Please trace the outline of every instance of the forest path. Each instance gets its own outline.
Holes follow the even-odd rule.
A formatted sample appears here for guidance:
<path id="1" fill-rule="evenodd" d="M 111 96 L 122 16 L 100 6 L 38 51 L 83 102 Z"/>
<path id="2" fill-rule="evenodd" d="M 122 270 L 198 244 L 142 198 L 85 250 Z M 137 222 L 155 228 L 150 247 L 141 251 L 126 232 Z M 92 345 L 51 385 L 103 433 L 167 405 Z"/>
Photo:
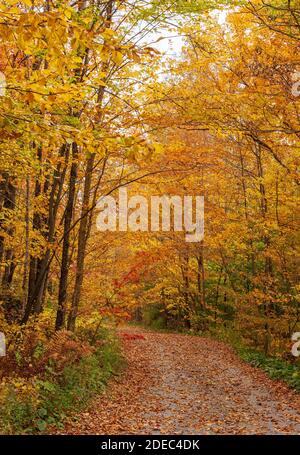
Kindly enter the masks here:
<path id="1" fill-rule="evenodd" d="M 122 375 L 112 380 L 104 395 L 97 397 L 88 409 L 77 417 L 75 422 L 68 422 L 63 433 L 68 434 L 239 434 L 300 434 L 300 396 L 281 383 L 270 380 L 263 372 L 241 361 L 231 349 L 223 343 L 211 339 L 187 335 L 151 332 L 135 328 L 125 328 L 119 332 L 123 340 L 124 352 L 129 365 Z"/>

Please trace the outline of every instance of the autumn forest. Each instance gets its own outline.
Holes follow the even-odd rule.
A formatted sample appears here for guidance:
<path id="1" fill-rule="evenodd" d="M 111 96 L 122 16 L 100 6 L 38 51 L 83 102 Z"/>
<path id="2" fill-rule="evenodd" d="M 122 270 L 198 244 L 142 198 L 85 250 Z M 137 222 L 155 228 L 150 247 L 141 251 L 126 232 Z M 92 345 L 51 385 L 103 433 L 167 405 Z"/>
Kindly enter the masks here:
<path id="1" fill-rule="evenodd" d="M 0 434 L 300 434 L 300 231 L 300 57 L 300 0 L 60 0 L 0 0 Z M 197 199 L 203 201 L 201 225 L 205 233 L 194 241 L 187 241 L 188 224 L 195 226 L 195 216 L 176 219 L 175 201 L 190 202 L 191 211 Z M 121 221 L 120 195 L 126 194 L 132 230 Z M 154 215 L 143 210 L 142 201 L 158 201 L 156 229 L 152 229 Z M 162 227 L 163 201 L 170 205 L 169 226 Z M 107 209 L 108 202 L 115 205 L 113 214 Z M 104 229 L 99 229 L 99 218 L 105 223 Z"/>

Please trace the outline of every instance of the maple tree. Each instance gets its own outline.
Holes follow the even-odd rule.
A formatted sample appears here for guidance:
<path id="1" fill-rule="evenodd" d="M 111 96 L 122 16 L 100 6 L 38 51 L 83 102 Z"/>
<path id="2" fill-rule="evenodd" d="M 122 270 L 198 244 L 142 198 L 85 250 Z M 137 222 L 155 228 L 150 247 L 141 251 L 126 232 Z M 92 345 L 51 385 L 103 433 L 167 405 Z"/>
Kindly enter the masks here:
<path id="1" fill-rule="evenodd" d="M 162 267 L 155 280 L 160 295 L 151 300 L 162 304 L 161 314 L 168 312 L 177 314 L 175 324 L 191 324 L 196 329 L 205 331 L 210 324 L 218 330 L 223 326 L 228 331 L 233 327 L 253 346 L 262 348 L 267 353 L 288 353 L 291 336 L 299 324 L 299 279 L 297 270 L 299 258 L 299 172 L 298 99 L 293 95 L 294 74 L 297 64 L 295 39 L 269 27 L 257 27 L 256 14 L 249 15 L 249 7 L 227 14 L 226 26 L 219 24 L 217 19 L 208 15 L 204 26 L 193 23 L 184 30 L 191 39 L 191 45 L 186 47 L 183 60 L 171 65 L 173 77 L 163 84 L 170 97 L 158 112 L 151 111 L 146 114 L 152 128 L 159 124 L 163 126 L 164 160 L 180 160 L 180 164 L 185 168 L 192 163 L 195 169 L 180 181 L 184 191 L 202 193 L 205 198 L 205 218 L 206 232 L 204 240 L 199 246 L 188 246 L 177 236 L 173 239 L 166 238 L 160 254 Z M 173 193 L 175 189 L 164 185 L 164 193 Z M 168 118 L 172 111 L 172 123 Z"/>

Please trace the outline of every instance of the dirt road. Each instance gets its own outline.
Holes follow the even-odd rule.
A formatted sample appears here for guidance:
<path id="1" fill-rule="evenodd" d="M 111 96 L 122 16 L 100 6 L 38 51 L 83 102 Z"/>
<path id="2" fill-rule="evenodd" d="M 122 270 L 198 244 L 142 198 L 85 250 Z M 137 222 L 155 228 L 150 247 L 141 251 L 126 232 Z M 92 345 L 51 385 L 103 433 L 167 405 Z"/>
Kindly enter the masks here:
<path id="1" fill-rule="evenodd" d="M 128 366 L 122 375 L 112 380 L 104 395 L 97 397 L 87 411 L 77 416 L 76 421 L 67 422 L 64 434 L 209 434 L 300 434 L 300 395 L 293 392 L 281 383 L 268 379 L 265 374 L 240 360 L 233 352 L 231 348 L 222 343 L 210 339 L 178 334 L 166 334 L 147 332 L 136 329 L 125 329 L 121 333 Z"/>

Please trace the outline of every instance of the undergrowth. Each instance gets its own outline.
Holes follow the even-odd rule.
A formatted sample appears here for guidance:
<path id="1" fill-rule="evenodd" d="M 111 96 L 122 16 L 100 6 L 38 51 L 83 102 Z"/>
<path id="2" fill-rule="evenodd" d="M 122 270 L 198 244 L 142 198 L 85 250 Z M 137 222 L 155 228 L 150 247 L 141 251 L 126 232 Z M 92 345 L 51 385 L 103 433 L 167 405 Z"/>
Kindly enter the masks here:
<path id="1" fill-rule="evenodd" d="M 24 434 L 45 433 L 49 425 L 62 428 L 65 417 L 84 408 L 93 396 L 103 392 L 108 380 L 112 374 L 117 374 L 123 363 L 117 338 L 110 330 L 100 329 L 90 340 L 90 350 L 86 350 L 84 355 L 80 350 L 81 359 L 73 355 L 79 350 L 78 346 L 82 346 L 80 337 L 86 340 L 89 335 L 82 329 L 79 333 L 68 340 L 69 346 L 66 341 L 62 349 L 57 348 L 56 354 L 49 357 L 42 371 L 32 375 L 22 375 L 4 376 L 1 381 L 0 403 L 1 405 L 0 434 Z M 44 358 L 48 349 L 39 344 L 35 349 L 32 358 L 40 356 Z"/>

